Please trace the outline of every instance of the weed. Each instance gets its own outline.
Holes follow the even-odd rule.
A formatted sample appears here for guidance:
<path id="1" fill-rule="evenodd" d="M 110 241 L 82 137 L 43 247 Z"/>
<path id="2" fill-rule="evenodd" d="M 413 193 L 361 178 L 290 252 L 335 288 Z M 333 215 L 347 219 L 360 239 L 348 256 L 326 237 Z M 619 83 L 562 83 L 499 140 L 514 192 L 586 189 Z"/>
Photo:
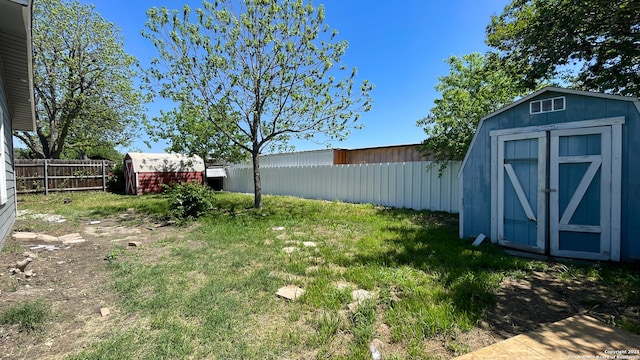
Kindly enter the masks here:
<path id="1" fill-rule="evenodd" d="M 28 302 L 13 306 L 0 316 L 0 323 L 5 324 L 18 324 L 20 331 L 32 332 L 33 331 L 40 330 L 48 318 L 49 311 L 42 301 L 36 300 L 37 301 Z"/>

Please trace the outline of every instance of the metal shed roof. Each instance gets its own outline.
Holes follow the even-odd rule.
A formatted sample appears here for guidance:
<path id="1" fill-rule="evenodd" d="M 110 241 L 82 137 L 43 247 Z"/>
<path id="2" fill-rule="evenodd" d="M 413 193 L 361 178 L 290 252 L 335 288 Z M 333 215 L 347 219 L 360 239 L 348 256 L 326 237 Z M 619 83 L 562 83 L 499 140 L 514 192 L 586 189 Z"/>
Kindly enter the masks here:
<path id="1" fill-rule="evenodd" d="M 203 159 L 196 155 L 190 157 L 186 155 L 182 154 L 152 153 L 145 153 L 129 152 L 126 157 L 132 160 L 133 170 L 135 173 L 144 172 L 205 172 L 205 165 Z"/>
<path id="2" fill-rule="evenodd" d="M 4 81 L 13 130 L 30 131 L 35 131 L 34 95 L 32 78 L 31 17 L 31 0 L 0 0 L 0 47 L 1 69 L 4 76 Z"/>

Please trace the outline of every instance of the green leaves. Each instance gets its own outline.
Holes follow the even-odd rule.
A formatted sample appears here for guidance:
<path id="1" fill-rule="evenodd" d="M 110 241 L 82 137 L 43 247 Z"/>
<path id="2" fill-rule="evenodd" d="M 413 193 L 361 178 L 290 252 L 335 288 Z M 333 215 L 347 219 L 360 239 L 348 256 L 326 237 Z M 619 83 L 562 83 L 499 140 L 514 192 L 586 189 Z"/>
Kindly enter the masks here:
<path id="1" fill-rule="evenodd" d="M 487 28 L 487 43 L 501 52 L 502 59 L 513 63 L 520 72 L 526 75 L 524 84 L 532 88 L 542 80 L 562 79 L 577 88 L 630 96 L 637 96 L 640 92 L 640 69 L 637 64 L 640 63 L 640 2 L 630 0 L 588 0 L 582 1 L 550 0 L 513 0 L 499 16 L 493 16 Z"/>
<path id="2" fill-rule="evenodd" d="M 445 166 L 451 161 L 463 159 L 472 139 L 480 119 L 489 114 L 512 102 L 517 97 L 523 95 L 526 90 L 520 86 L 519 82 L 499 63 L 493 54 L 482 55 L 478 53 L 473 53 L 461 57 L 452 56 L 446 60 L 450 68 L 450 75 L 439 77 L 439 81 L 435 88 L 441 93 L 441 98 L 434 100 L 435 104 L 426 118 L 417 121 L 417 125 L 423 127 L 428 137 L 421 146 L 422 151 L 429 155 L 433 155 L 440 166 Z"/>
<path id="3" fill-rule="evenodd" d="M 350 129 L 357 128 L 357 113 L 369 110 L 372 102 L 369 94 L 373 87 L 368 81 L 354 88 L 355 74 L 339 64 L 347 46 L 346 41 L 334 41 L 337 32 L 330 33 L 324 22 L 324 10 L 322 6 L 315 8 L 308 2 L 290 0 L 284 1 L 242 0 L 231 5 L 231 1 L 203 2 L 203 9 L 196 9 L 194 14 L 185 8 L 178 17 L 178 10 L 152 9 L 148 12 L 149 19 L 143 35 L 152 41 L 158 51 L 152 67 L 146 71 L 145 78 L 148 88 L 162 96 L 188 108 L 198 109 L 198 116 L 212 123 L 218 143 L 229 142 L 250 154 L 257 160 L 257 155 L 274 146 L 285 146 L 290 138 L 340 140 L 346 136 Z M 256 199 L 259 199 L 259 167 L 255 162 L 256 182 Z"/>
<path id="4" fill-rule="evenodd" d="M 123 51 L 123 39 L 116 27 L 102 18 L 91 5 L 82 5 L 78 1 L 42 0 L 34 4 L 33 15 L 34 86 L 36 105 L 36 135 L 23 132 L 15 133 L 39 158 L 58 158 L 69 149 L 81 153 L 97 146 L 111 147 L 128 144 L 137 127 L 137 120 L 142 117 L 143 95 L 134 88 L 133 80 L 137 75 L 135 71 L 137 60 Z"/>

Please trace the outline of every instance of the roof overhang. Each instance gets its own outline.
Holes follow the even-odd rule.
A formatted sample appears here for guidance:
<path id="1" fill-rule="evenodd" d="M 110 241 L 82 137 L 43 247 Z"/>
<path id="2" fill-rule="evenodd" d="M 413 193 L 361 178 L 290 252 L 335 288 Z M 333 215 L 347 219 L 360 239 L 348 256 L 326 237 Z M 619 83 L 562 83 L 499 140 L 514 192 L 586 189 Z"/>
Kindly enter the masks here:
<path id="1" fill-rule="evenodd" d="M 226 172 L 224 168 L 207 168 L 206 171 L 206 177 L 209 178 L 219 178 L 221 177 L 226 178 L 227 176 Z"/>
<path id="2" fill-rule="evenodd" d="M 35 131 L 35 116 L 33 80 L 31 21 L 31 0 L 0 0 L 0 70 L 2 74 L 8 105 L 13 130 L 26 131 Z"/>

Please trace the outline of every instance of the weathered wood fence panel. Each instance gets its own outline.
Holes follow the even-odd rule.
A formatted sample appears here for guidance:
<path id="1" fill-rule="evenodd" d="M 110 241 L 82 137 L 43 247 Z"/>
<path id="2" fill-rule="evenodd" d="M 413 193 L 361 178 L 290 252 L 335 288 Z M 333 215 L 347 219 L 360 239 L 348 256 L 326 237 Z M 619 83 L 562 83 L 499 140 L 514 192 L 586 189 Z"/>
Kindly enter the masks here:
<path id="1" fill-rule="evenodd" d="M 49 192 L 62 191 L 107 190 L 107 178 L 115 162 L 104 160 L 74 160 L 40 159 L 33 160 L 23 159 L 15 159 L 15 166 L 16 188 L 18 194 L 31 193 L 41 193 L 48 194 Z"/>
<path id="2" fill-rule="evenodd" d="M 460 162 L 452 162 L 440 177 L 437 166 L 429 167 L 430 161 L 416 162 L 309 166 L 260 168 L 263 194 L 280 195 L 288 195 L 314 199 L 335 200 L 356 203 L 366 203 L 403 208 L 425 209 L 455 213 L 459 212 L 459 189 L 456 175 L 460 167 Z M 224 187 L 226 191 L 253 193 L 253 172 L 251 168 L 243 167 L 228 167 Z"/>

